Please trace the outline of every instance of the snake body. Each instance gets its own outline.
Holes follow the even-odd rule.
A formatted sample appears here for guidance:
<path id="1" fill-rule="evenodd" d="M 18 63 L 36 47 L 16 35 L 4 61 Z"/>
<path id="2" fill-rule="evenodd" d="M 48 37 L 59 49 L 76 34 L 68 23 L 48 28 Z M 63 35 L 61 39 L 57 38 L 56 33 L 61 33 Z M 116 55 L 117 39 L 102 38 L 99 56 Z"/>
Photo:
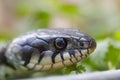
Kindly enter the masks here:
<path id="1" fill-rule="evenodd" d="M 5 47 L 4 54 L 3 54 L 5 58 L 6 63 L 8 63 L 15 67 L 16 68 L 20 66 L 22 66 L 29 70 L 38 71 L 44 71 L 53 69 L 57 69 L 61 68 L 65 66 L 73 65 L 74 63 L 78 62 L 86 57 L 91 53 L 93 52 L 96 46 L 96 43 L 94 39 L 90 36 L 84 33 L 79 31 L 80 30 L 70 29 L 42 29 L 30 32 L 29 32 L 14 39 Z M 0 60 L 3 61 L 3 59 Z"/>

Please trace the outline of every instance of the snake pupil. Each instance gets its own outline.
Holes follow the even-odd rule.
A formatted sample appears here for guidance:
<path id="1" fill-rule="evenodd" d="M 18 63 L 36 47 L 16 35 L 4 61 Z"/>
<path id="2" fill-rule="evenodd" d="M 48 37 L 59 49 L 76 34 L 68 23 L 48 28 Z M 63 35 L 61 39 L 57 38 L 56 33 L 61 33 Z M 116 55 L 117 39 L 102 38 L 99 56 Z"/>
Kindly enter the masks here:
<path id="1" fill-rule="evenodd" d="M 55 41 L 55 45 L 56 49 L 60 49 L 60 50 L 65 48 L 67 44 L 66 40 L 63 38 L 56 38 Z"/>

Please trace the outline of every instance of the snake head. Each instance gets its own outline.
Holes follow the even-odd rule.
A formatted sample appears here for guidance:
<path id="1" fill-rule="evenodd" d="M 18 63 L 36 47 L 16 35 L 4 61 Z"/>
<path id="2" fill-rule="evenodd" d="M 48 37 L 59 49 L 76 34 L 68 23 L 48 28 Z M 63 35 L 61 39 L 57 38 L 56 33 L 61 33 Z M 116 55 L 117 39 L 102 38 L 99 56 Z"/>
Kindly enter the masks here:
<path id="1" fill-rule="evenodd" d="M 73 65 L 74 63 L 78 62 L 86 57 L 95 50 L 96 44 L 95 40 L 90 36 L 86 34 L 79 31 L 80 30 L 68 29 L 48 29 L 50 30 L 45 29 L 43 30 L 39 30 L 31 32 L 30 32 L 15 39 L 11 42 L 7 48 L 6 53 L 7 61 L 15 66 L 23 66 L 28 69 L 30 70 L 41 71 L 55 69 L 61 68 L 65 66 Z"/>

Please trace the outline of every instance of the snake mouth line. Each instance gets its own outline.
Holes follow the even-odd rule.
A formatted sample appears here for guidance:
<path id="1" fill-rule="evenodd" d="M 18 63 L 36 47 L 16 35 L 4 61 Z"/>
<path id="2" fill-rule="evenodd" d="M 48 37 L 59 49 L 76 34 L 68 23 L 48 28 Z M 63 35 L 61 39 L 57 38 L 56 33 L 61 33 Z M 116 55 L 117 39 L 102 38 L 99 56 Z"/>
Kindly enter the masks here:
<path id="1" fill-rule="evenodd" d="M 40 64 L 42 63 L 37 64 L 30 62 L 26 67 L 29 69 L 27 70 L 41 71 L 47 71 L 53 69 L 51 68 L 57 69 L 67 66 L 69 66 L 78 62 L 86 57 L 90 54 L 91 50 L 89 49 L 85 49 L 87 50 L 82 51 L 84 50 L 79 51 L 81 50 L 77 50 L 76 54 L 75 52 L 74 55 L 70 55 L 70 54 L 71 53 L 67 52 L 69 55 L 67 56 L 71 56 L 67 58 L 65 57 L 68 55 L 64 55 L 62 56 L 66 59 L 63 60 L 62 58 L 61 61 L 55 62 L 56 63 L 46 64 Z M 59 59 L 58 58 L 57 55 L 55 60 Z M 59 54 L 58 56 L 61 58 Z"/>

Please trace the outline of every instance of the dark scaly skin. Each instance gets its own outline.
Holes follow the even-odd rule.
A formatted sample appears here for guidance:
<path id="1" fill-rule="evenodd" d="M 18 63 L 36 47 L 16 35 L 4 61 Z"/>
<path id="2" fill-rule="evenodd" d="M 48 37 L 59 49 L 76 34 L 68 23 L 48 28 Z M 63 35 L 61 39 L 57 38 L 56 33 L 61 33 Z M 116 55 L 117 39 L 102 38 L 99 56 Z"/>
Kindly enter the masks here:
<path id="1" fill-rule="evenodd" d="M 48 70 L 61 68 L 65 66 L 73 65 L 74 63 L 78 62 L 86 57 L 91 53 L 93 52 L 96 47 L 96 43 L 94 39 L 88 35 L 84 33 L 77 31 L 79 30 L 69 29 L 42 29 L 44 30 L 39 30 L 31 32 L 29 32 L 14 39 L 13 40 L 6 48 L 4 52 L 5 61 L 2 61 L 4 59 L 1 59 L 2 64 L 3 63 L 4 63 L 8 64 L 14 68 L 23 67 L 24 67 L 29 70 L 38 71 L 44 71 Z M 56 45 L 57 41 L 62 41 Z"/>

